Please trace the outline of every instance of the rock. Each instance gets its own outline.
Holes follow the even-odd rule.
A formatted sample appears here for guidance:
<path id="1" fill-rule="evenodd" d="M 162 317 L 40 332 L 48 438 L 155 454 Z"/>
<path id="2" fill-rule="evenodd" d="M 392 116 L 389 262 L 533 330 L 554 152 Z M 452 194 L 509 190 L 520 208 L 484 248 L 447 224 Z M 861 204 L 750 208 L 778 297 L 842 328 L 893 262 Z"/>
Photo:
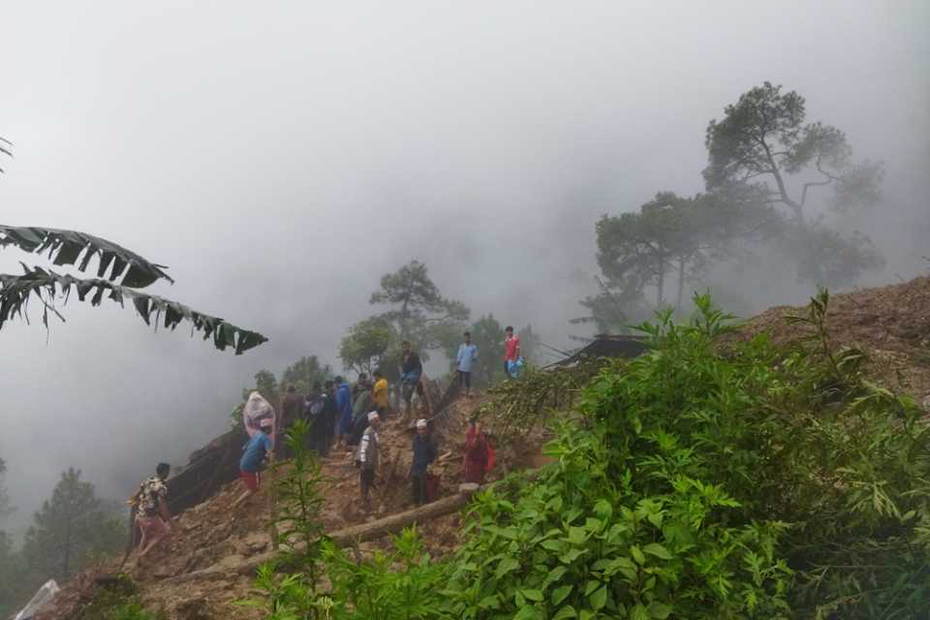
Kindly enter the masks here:
<path id="1" fill-rule="evenodd" d="M 206 599 L 202 596 L 190 598 L 177 604 L 175 608 L 175 616 L 180 620 L 210 620 L 211 616 L 208 609 Z"/>
<path id="2" fill-rule="evenodd" d="M 265 551 L 270 542 L 267 533 L 263 532 L 253 532 L 242 539 L 242 547 L 246 550 L 244 555 L 252 555 Z"/>

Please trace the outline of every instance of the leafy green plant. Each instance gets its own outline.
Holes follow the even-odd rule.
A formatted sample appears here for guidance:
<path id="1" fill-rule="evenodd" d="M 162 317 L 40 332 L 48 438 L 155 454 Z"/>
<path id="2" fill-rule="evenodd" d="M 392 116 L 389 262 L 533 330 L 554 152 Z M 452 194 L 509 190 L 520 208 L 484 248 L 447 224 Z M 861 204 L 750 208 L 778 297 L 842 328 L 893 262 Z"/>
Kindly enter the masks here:
<path id="1" fill-rule="evenodd" d="M 472 536 L 456 559 L 449 591 L 455 615 L 467 618 L 593 618 L 598 617 L 667 618 L 673 615 L 691 618 L 749 617 L 767 618 L 788 617 L 784 594 L 790 581 L 787 566 L 774 554 L 775 544 L 784 531 L 784 524 L 770 523 L 733 527 L 726 526 L 727 515 L 739 506 L 718 487 L 682 477 L 668 494 L 647 496 L 637 491 L 631 475 L 612 480 L 603 457 L 604 436 L 565 422 L 546 452 L 558 461 L 545 469 L 534 484 L 521 488 L 515 501 L 489 493 L 480 495 L 473 509 Z"/>
<path id="2" fill-rule="evenodd" d="M 120 573 L 109 578 L 97 585 L 89 601 L 81 607 L 76 616 L 76 620 L 163 620 L 164 615 L 160 613 L 151 613 L 144 608 L 139 599 L 139 592 L 138 587 L 128 575 Z"/>
<path id="3" fill-rule="evenodd" d="M 306 447 L 310 428 L 306 420 L 297 420 L 285 433 L 285 442 L 294 455 L 291 459 L 276 462 L 273 466 L 275 470 L 273 489 L 275 496 L 277 513 L 273 520 L 278 533 L 279 543 L 284 548 L 284 562 L 299 567 L 306 572 L 311 585 L 315 587 L 317 578 L 317 562 L 320 555 L 322 540 L 325 531 L 320 520 L 320 515 L 325 501 L 319 487 L 325 481 L 316 453 Z"/>
<path id="4" fill-rule="evenodd" d="M 390 552 L 375 551 L 371 559 L 365 560 L 358 556 L 350 558 L 345 551 L 330 542 L 324 543 L 324 556 L 328 576 L 331 582 L 331 617 L 336 619 L 383 620 L 408 620 L 452 617 L 445 611 L 446 603 L 441 593 L 446 580 L 445 564 L 434 563 L 423 547 L 415 528 L 409 528 L 393 539 L 393 548 Z"/>
<path id="5" fill-rule="evenodd" d="M 292 620 L 297 619 L 318 620 L 331 619 L 332 600 L 326 596 L 322 596 L 304 579 L 305 575 L 299 572 L 281 575 L 272 563 L 267 563 L 258 568 L 255 586 L 263 594 L 263 598 L 254 598 L 239 602 L 243 605 L 265 609 L 267 620 Z"/>

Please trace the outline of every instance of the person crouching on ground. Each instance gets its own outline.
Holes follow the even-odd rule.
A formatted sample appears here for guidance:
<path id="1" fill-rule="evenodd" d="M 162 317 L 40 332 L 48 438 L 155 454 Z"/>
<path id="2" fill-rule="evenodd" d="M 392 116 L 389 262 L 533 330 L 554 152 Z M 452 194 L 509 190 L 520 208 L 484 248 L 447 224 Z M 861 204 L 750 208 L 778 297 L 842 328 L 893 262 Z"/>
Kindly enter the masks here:
<path id="1" fill-rule="evenodd" d="M 426 419 L 419 419 L 416 424 L 416 434 L 413 439 L 413 459 L 411 472 L 413 501 L 416 506 L 421 506 L 427 502 L 426 479 L 428 468 L 436 458 L 437 450 L 429 434 L 428 423 Z"/>
<path id="2" fill-rule="evenodd" d="M 360 469 L 360 493 L 363 509 L 368 513 L 371 509 L 370 493 L 374 483 L 379 463 L 379 437 L 377 431 L 380 426 L 380 417 L 373 411 L 368 414 L 368 426 L 365 430 L 359 443 L 356 461 Z"/>
<path id="3" fill-rule="evenodd" d="M 141 531 L 140 550 L 140 557 L 144 557 L 162 540 L 171 532 L 170 515 L 167 503 L 167 487 L 164 481 L 169 476 L 170 466 L 166 463 L 158 463 L 156 470 L 156 475 L 145 480 L 140 486 L 138 497 L 138 511 L 136 519 Z"/>
<path id="4" fill-rule="evenodd" d="M 260 473 L 261 464 L 267 454 L 273 461 L 273 442 L 269 434 L 271 427 L 271 419 L 262 419 L 259 431 L 254 434 L 245 445 L 243 455 L 240 461 L 240 475 L 246 488 L 245 492 L 234 502 L 235 508 L 258 491 L 260 484 Z"/>

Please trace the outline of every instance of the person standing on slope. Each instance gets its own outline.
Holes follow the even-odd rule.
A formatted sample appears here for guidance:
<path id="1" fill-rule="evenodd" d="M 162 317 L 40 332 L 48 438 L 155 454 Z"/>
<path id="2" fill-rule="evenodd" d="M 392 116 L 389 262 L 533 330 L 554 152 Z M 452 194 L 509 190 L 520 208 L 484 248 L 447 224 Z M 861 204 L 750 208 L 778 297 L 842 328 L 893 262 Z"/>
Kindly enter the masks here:
<path id="1" fill-rule="evenodd" d="M 324 395 L 325 400 L 323 414 L 323 424 L 326 440 L 327 451 L 333 443 L 333 439 L 338 431 L 338 422 L 339 412 L 336 400 L 336 385 L 333 380 L 326 380 L 324 384 Z"/>
<path id="2" fill-rule="evenodd" d="M 373 397 L 375 406 L 380 418 L 383 420 L 387 416 L 389 403 L 389 385 L 381 370 L 375 370 L 373 374 L 375 381 L 373 389 Z"/>
<path id="3" fill-rule="evenodd" d="M 277 436 L 283 440 L 277 441 L 276 452 L 279 459 L 293 458 L 293 452 L 283 439 L 284 435 L 301 415 L 303 407 L 303 398 L 297 394 L 296 386 L 292 384 L 287 387 L 286 393 L 281 406 L 281 413 L 280 422 L 277 429 Z"/>
<path id="4" fill-rule="evenodd" d="M 427 502 L 426 481 L 428 469 L 437 456 L 437 449 L 429 434 L 428 423 L 426 419 L 419 419 L 416 424 L 416 434 L 413 439 L 413 454 L 411 471 L 412 489 L 412 498 L 415 506 L 421 506 Z"/>
<path id="5" fill-rule="evenodd" d="M 516 378 L 515 372 L 512 372 L 512 367 L 515 366 L 520 355 L 520 343 L 519 336 L 514 334 L 514 328 L 508 325 L 505 330 L 506 336 L 504 344 L 505 349 L 504 362 L 504 369 L 508 378 L 512 379 Z"/>
<path id="6" fill-rule="evenodd" d="M 371 511 L 370 493 L 374 483 L 379 463 L 379 438 L 377 430 L 380 426 L 380 418 L 376 412 L 370 412 L 367 417 L 368 425 L 363 434 L 359 443 L 356 462 L 360 469 L 360 495 L 363 508 L 367 513 Z"/>
<path id="7" fill-rule="evenodd" d="M 460 389 L 464 387 L 466 398 L 470 397 L 471 379 L 472 368 L 478 357 L 478 350 L 477 345 L 471 343 L 471 335 L 469 331 L 465 331 L 463 335 L 465 339 L 464 343 L 460 345 L 456 357 L 456 370 L 458 374 L 459 384 Z"/>
<path id="8" fill-rule="evenodd" d="M 337 432 L 339 436 L 337 447 L 341 446 L 344 442 L 348 442 L 350 437 L 353 413 L 353 406 L 352 391 L 350 386 L 341 376 L 337 376 L 335 380 L 336 386 L 336 403 L 338 414 L 337 426 L 338 426 Z"/>
<path id="9" fill-rule="evenodd" d="M 324 456 L 328 451 L 329 446 L 326 426 L 325 411 L 326 401 L 321 382 L 316 381 L 311 392 L 304 399 L 302 415 L 309 425 L 309 435 L 305 441 L 305 445 L 316 452 L 320 456 Z"/>
<path id="10" fill-rule="evenodd" d="M 410 342 L 405 340 L 402 344 L 402 393 L 405 404 L 405 418 L 409 419 L 412 408 L 412 402 L 413 394 L 415 390 L 419 393 L 419 388 L 422 371 L 422 363 L 417 353 L 412 350 Z"/>
<path id="11" fill-rule="evenodd" d="M 466 436 L 465 452 L 463 466 L 464 481 L 468 483 L 484 484 L 486 474 L 493 464 L 493 451 L 486 435 L 482 430 L 481 423 L 474 416 L 470 421 Z"/>

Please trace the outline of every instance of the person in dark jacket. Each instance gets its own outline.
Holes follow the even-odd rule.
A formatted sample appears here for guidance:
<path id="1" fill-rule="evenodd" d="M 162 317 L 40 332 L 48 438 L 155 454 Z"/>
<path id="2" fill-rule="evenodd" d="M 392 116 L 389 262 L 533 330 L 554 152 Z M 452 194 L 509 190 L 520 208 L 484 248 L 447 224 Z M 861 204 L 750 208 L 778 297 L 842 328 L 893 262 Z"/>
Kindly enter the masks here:
<path id="1" fill-rule="evenodd" d="M 287 387 L 286 394 L 282 402 L 280 423 L 277 433 L 279 440 L 275 445 L 277 458 L 282 460 L 294 457 L 293 451 L 284 439 L 285 434 L 291 427 L 297 419 L 301 417 L 303 406 L 303 398 L 297 394 L 296 386 L 292 384 Z"/>
<path id="2" fill-rule="evenodd" d="M 338 411 L 335 394 L 336 388 L 333 380 L 327 380 L 324 384 L 324 396 L 325 400 L 323 413 L 324 423 L 324 430 L 328 447 L 332 445 L 334 436 L 336 433 L 336 427 L 338 415 Z"/>
<path id="3" fill-rule="evenodd" d="M 405 402 L 405 416 L 408 420 L 411 412 L 413 394 L 415 390 L 420 393 L 420 383 L 422 372 L 422 363 L 417 353 L 412 350 L 411 345 L 409 341 L 402 341 L 402 395 Z"/>
<path id="4" fill-rule="evenodd" d="M 411 472 L 412 486 L 412 496 L 414 504 L 418 506 L 425 504 L 427 500 L 426 487 L 426 478 L 429 466 L 437 458 L 437 449 L 429 434 L 428 423 L 426 419 L 419 419 L 416 424 L 416 434 L 413 439 L 413 459 Z"/>
<path id="5" fill-rule="evenodd" d="M 303 416 L 309 426 L 309 435 L 306 439 L 306 444 L 308 448 L 317 452 L 320 456 L 324 456 L 328 451 L 329 446 L 326 428 L 325 409 L 326 401 L 321 382 L 315 382 L 312 390 L 304 399 Z"/>

